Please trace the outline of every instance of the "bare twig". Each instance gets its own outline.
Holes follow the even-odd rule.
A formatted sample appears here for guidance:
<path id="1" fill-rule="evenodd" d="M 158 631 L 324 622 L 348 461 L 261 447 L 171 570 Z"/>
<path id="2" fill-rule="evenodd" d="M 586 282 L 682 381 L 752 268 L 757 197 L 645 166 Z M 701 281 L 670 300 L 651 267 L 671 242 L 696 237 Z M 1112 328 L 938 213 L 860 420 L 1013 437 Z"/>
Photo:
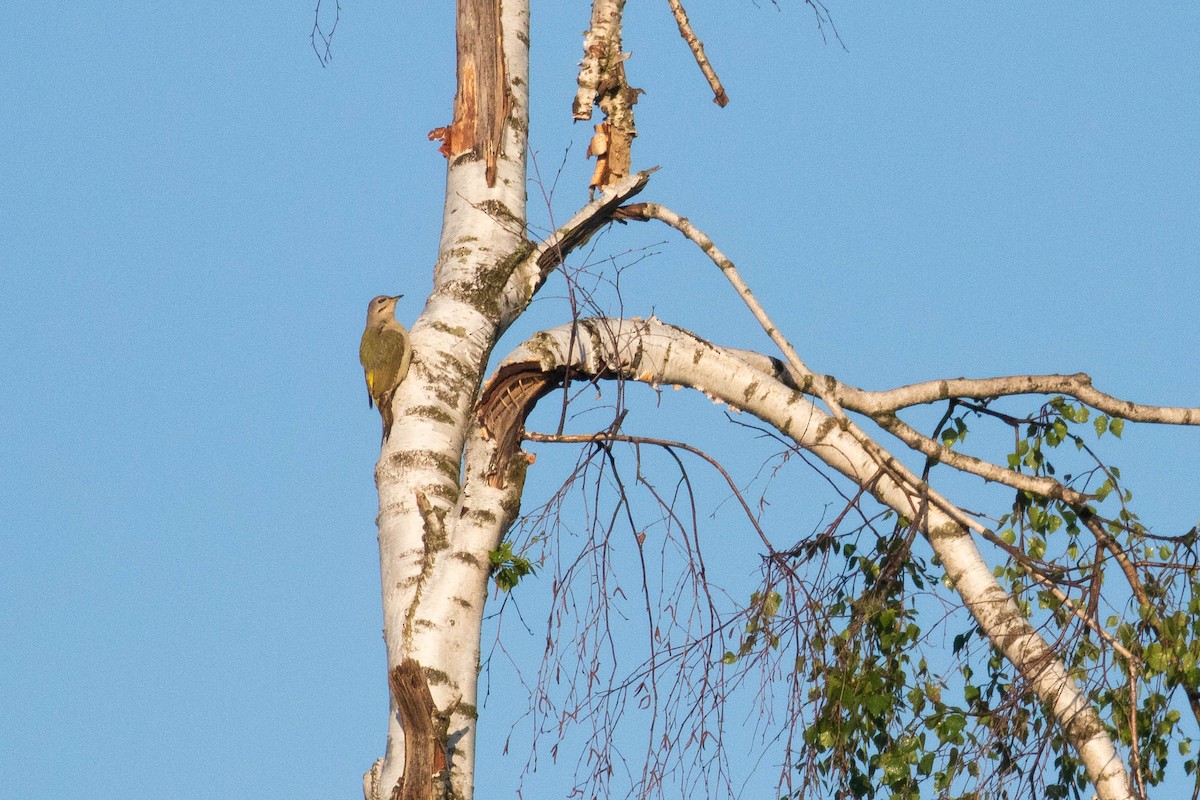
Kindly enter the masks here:
<path id="1" fill-rule="evenodd" d="M 332 40 L 340 20 L 341 7 L 340 0 L 335 0 L 335 10 L 333 23 L 327 32 L 323 30 L 320 19 L 322 0 L 316 0 L 314 11 L 314 20 L 312 30 L 310 34 L 310 39 L 313 50 L 323 67 L 328 66 L 332 59 L 331 48 Z"/>
<path id="2" fill-rule="evenodd" d="M 570 435 L 562 434 L 545 434 L 534 432 L 527 432 L 523 438 L 530 441 L 550 443 L 577 443 L 622 442 L 660 446 L 668 450 L 675 449 L 683 450 L 699 457 L 707 462 L 720 473 L 739 503 L 769 553 L 775 553 L 774 549 L 755 517 L 752 510 L 730 475 L 717 460 L 700 449 L 686 443 L 649 437 L 600 432 L 595 434 Z"/>

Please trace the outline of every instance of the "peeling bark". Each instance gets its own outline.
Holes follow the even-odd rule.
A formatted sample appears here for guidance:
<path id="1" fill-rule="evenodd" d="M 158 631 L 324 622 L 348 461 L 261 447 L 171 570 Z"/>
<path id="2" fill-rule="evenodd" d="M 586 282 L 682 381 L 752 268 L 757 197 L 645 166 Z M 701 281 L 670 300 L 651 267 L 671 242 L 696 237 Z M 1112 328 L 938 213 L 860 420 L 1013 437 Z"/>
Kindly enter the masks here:
<path id="1" fill-rule="evenodd" d="M 632 161 L 632 141 L 637 135 L 633 109 L 642 90 L 629 86 L 626 77 L 624 63 L 629 56 L 622 51 L 622 18 L 625 0 L 594 0 L 590 28 L 585 32 L 584 53 L 578 77 L 578 90 L 573 106 L 573 115 L 576 120 L 591 119 L 593 106 L 599 106 L 605 117 L 603 124 L 596 127 L 596 134 L 604 140 L 589 145 L 589 154 L 599 155 L 602 160 L 592 178 L 592 187 L 602 189 L 621 182 L 630 174 Z"/>

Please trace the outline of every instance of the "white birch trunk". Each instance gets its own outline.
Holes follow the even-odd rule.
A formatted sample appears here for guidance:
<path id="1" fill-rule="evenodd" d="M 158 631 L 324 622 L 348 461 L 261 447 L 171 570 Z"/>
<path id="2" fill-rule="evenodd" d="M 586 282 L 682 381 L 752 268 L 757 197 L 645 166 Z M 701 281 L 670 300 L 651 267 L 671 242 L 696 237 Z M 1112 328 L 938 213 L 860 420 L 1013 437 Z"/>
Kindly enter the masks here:
<path id="1" fill-rule="evenodd" d="M 509 110 L 495 164 L 494 186 L 487 185 L 487 160 L 475 154 L 449 154 L 443 226 L 431 295 L 411 330 L 414 358 L 411 370 L 394 398 L 395 424 L 375 470 L 381 510 L 378 516 L 384 631 L 389 672 L 410 657 L 421 664 L 437 709 L 444 717 L 449 773 L 436 794 L 469 800 L 473 794 L 477 686 L 481 624 L 489 569 L 488 554 L 516 513 L 521 483 L 513 480 L 504 492 L 479 483 L 477 469 L 463 468 L 468 436 L 475 428 L 474 409 L 487 360 L 495 342 L 513 315 L 502 314 L 504 290 L 517 253 L 525 251 L 526 133 L 528 126 L 528 0 L 504 0 L 501 10 L 503 64 Z M 390 797 L 404 776 L 404 736 L 393 697 L 385 755 L 363 779 L 367 800 Z M 464 55 L 460 44 L 459 91 L 464 92 Z M 460 35 L 465 4 L 459 1 Z M 420 506 L 427 500 L 430 511 L 423 515 Z"/>

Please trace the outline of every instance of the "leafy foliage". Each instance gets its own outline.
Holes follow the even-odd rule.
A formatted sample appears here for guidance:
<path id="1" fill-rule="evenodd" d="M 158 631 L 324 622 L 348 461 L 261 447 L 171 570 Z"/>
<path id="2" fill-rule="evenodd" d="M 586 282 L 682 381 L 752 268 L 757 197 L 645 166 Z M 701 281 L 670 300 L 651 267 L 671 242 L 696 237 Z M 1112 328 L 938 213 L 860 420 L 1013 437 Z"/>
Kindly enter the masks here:
<path id="1" fill-rule="evenodd" d="M 724 664 L 735 665 L 761 648 L 779 649 L 789 622 L 807 620 L 795 666 L 797 677 L 807 688 L 802 737 L 807 756 L 800 765 L 805 784 L 838 798 L 946 798 L 1015 797 L 1078 798 L 1090 795 L 1083 763 L 1016 672 L 969 618 L 953 638 L 949 653 L 928 651 L 935 630 L 955 619 L 954 614 L 930 624 L 930 590 L 940 582 L 913 546 L 912 520 L 899 519 L 891 535 L 877 535 L 872 550 L 860 551 L 862 531 L 821 533 L 786 554 L 797 560 L 786 570 L 775 569 L 744 609 L 745 624 L 736 648 L 724 651 Z M 1164 781 L 1171 754 L 1190 755 L 1200 706 L 1200 583 L 1195 529 L 1180 537 L 1153 536 L 1131 509 L 1132 493 L 1122 485 L 1120 469 L 1099 459 L 1088 441 L 1123 432 L 1123 419 L 1093 415 L 1085 405 L 1054 396 L 1034 416 L 1018 419 L 992 409 L 990 403 L 953 402 L 934 435 L 945 447 L 961 447 L 978 418 L 1001 421 L 1015 433 L 1007 462 L 1012 472 L 1052 478 L 1075 493 L 1058 498 L 1016 490 L 1010 512 L 995 520 L 994 540 L 1004 557 L 994 570 L 1027 616 L 1041 627 L 1073 675 L 1083 682 L 1115 739 L 1127 748 L 1139 786 L 1153 786 Z M 819 584 L 806 586 L 807 611 L 788 601 L 795 593 L 782 590 L 816 562 L 822 564 Z M 1070 443 L 1085 463 L 1072 474 L 1058 470 L 1059 448 Z M 1190 724 L 1180 709 L 1180 698 L 1193 709 Z M 1189 774 L 1198 773 L 1195 757 L 1182 765 Z M 829 563 L 841 564 L 837 576 L 828 575 Z"/>
<path id="2" fill-rule="evenodd" d="M 525 576 L 536 573 L 536 569 L 532 562 L 522 556 L 514 554 L 511 541 L 503 541 L 497 550 L 489 552 L 492 574 L 498 588 L 504 592 L 512 591 Z"/>

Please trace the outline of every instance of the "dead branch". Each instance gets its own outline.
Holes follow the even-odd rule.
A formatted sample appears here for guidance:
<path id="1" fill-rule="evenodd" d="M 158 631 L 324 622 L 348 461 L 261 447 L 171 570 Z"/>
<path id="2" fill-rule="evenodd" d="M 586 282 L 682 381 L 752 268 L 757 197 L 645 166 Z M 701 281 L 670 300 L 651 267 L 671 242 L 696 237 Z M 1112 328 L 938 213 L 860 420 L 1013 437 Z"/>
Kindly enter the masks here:
<path id="1" fill-rule="evenodd" d="M 557 266 L 563 263 L 569 254 L 586 243 L 599 229 L 613 221 L 620 206 L 643 190 L 658 166 L 634 174 L 612 186 L 581 208 L 547 238 L 533 247 L 516 266 L 510 279 L 506 293 L 515 296 L 517 307 L 522 311 L 525 304 L 541 286 Z"/>
<path id="2" fill-rule="evenodd" d="M 714 102 L 721 107 L 728 105 L 729 99 L 721 82 L 705 53 L 703 44 L 695 34 L 681 0 L 667 0 L 674 15 L 682 37 L 688 44 L 698 65 L 714 93 Z"/>
<path id="3" fill-rule="evenodd" d="M 625 0 L 593 0 L 591 26 L 585 33 L 583 58 L 578 76 L 578 90 L 573 106 L 573 115 L 576 120 L 591 119 L 593 106 L 599 106 L 605 117 L 602 127 L 597 126 L 597 134 L 604 136 L 604 143 L 598 150 L 594 144 L 588 147 L 592 154 L 603 152 L 603 165 L 593 177 L 592 189 L 601 189 L 620 182 L 630 174 L 632 160 L 631 149 L 633 140 L 637 135 L 633 109 L 642 90 L 630 86 L 626 78 L 624 63 L 630 55 L 622 51 L 621 24 Z"/>

